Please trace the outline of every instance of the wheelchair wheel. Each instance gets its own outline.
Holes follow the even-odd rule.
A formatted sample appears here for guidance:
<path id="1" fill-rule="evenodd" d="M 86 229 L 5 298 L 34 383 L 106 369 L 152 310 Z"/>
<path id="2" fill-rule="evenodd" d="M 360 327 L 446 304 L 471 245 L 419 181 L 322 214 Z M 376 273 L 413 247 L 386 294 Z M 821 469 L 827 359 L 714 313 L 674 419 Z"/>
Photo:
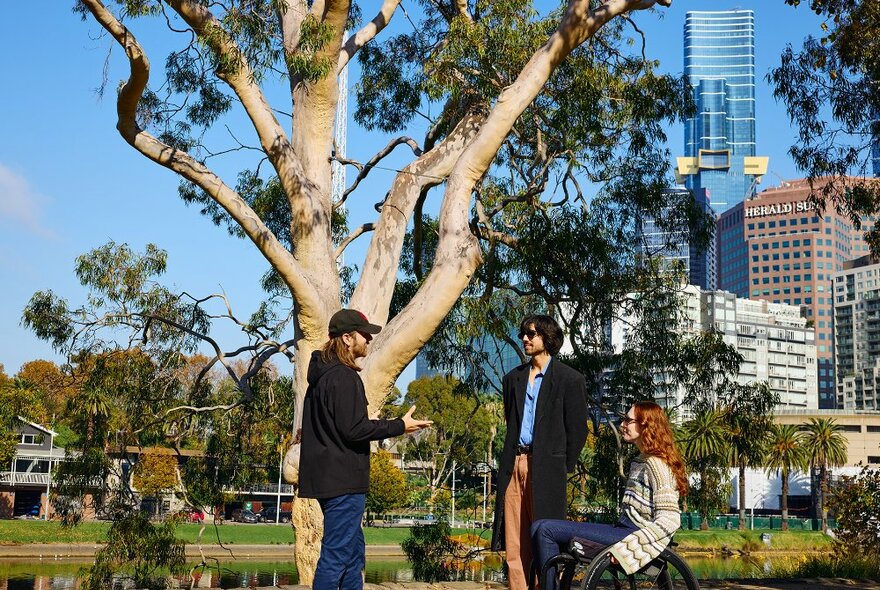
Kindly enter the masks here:
<path id="1" fill-rule="evenodd" d="M 593 560 L 585 573 L 580 588 L 584 590 L 608 589 L 621 590 L 655 589 L 660 590 L 699 590 L 699 584 L 693 573 L 681 557 L 671 551 L 666 550 L 650 564 L 638 572 L 632 575 L 626 575 L 618 565 L 612 563 L 610 555 L 604 555 Z"/>

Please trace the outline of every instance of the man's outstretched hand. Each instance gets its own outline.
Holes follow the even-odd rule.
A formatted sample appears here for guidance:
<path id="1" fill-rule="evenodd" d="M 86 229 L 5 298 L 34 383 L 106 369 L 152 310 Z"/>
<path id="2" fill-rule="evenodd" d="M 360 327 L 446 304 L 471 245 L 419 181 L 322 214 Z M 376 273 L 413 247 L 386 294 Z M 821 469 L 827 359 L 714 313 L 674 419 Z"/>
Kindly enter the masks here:
<path id="1" fill-rule="evenodd" d="M 421 420 L 413 418 L 413 414 L 416 408 L 414 404 L 402 418 L 405 426 L 405 433 L 411 433 L 428 427 L 432 425 L 434 421 L 428 420 Z"/>

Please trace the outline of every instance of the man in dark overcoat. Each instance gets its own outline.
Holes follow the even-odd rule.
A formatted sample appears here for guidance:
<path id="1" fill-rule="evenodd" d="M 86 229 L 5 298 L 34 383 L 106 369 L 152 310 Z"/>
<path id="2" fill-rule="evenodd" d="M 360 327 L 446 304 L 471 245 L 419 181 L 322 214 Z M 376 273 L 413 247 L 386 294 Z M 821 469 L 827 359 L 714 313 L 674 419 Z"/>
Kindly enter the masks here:
<path id="1" fill-rule="evenodd" d="M 567 474 L 574 470 L 587 436 L 586 384 L 583 375 L 555 358 L 563 344 L 563 332 L 554 319 L 545 315 L 531 315 L 522 320 L 519 334 L 524 351 L 531 359 L 510 372 L 503 378 L 503 402 L 507 432 L 499 464 L 492 549 L 505 550 L 510 590 L 528 590 L 527 577 L 531 562 L 530 529 L 532 522 L 544 518 L 565 519 Z"/>

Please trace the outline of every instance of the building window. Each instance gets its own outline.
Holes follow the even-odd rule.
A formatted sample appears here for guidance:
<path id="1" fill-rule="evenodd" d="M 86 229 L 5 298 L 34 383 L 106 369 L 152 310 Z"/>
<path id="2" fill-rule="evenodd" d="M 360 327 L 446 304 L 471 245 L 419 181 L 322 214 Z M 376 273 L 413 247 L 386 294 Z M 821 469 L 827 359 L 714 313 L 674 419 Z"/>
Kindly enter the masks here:
<path id="1" fill-rule="evenodd" d="M 867 425 L 867 432 L 870 433 L 880 433 L 880 425 Z"/>
<path id="2" fill-rule="evenodd" d="M 21 433 L 20 444 L 25 445 L 38 445 L 42 444 L 43 440 L 42 435 L 38 435 L 25 433 Z"/>
<path id="3" fill-rule="evenodd" d="M 860 433 L 861 431 L 861 426 L 859 425 L 843 424 L 841 428 L 843 432 Z"/>
<path id="4" fill-rule="evenodd" d="M 870 456 L 870 454 L 867 458 L 867 462 L 870 464 L 880 464 L 880 456 Z"/>

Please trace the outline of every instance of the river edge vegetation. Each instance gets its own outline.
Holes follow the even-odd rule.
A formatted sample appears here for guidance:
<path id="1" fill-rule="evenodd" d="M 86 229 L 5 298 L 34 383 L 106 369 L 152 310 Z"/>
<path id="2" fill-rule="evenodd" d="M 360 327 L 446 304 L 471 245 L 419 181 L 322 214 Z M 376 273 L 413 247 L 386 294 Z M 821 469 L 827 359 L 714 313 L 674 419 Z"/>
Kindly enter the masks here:
<path id="1" fill-rule="evenodd" d="M 720 551 L 726 547 L 733 551 L 749 549 L 755 551 L 755 542 L 762 533 L 770 533 L 773 538 L 769 547 L 761 545 L 759 551 L 782 551 L 829 552 L 832 546 L 833 540 L 819 531 L 787 531 L 756 530 L 745 533 L 737 531 L 680 531 L 675 538 L 681 552 Z M 104 543 L 111 523 L 101 522 L 83 522 L 77 527 L 65 527 L 55 522 L 21 521 L 0 521 L 0 546 L 45 543 L 48 538 L 55 543 Z M 202 544 L 217 544 L 218 534 L 221 543 L 235 545 L 273 545 L 294 544 L 295 532 L 288 526 L 254 525 L 222 525 L 215 528 L 206 524 L 202 539 Z M 367 545 L 386 545 L 401 544 L 410 533 L 410 528 L 391 528 L 365 527 L 364 532 Z M 175 529 L 176 537 L 190 544 L 196 542 L 201 526 L 196 524 L 181 524 Z M 472 529 L 453 529 L 453 535 L 474 534 Z"/>

